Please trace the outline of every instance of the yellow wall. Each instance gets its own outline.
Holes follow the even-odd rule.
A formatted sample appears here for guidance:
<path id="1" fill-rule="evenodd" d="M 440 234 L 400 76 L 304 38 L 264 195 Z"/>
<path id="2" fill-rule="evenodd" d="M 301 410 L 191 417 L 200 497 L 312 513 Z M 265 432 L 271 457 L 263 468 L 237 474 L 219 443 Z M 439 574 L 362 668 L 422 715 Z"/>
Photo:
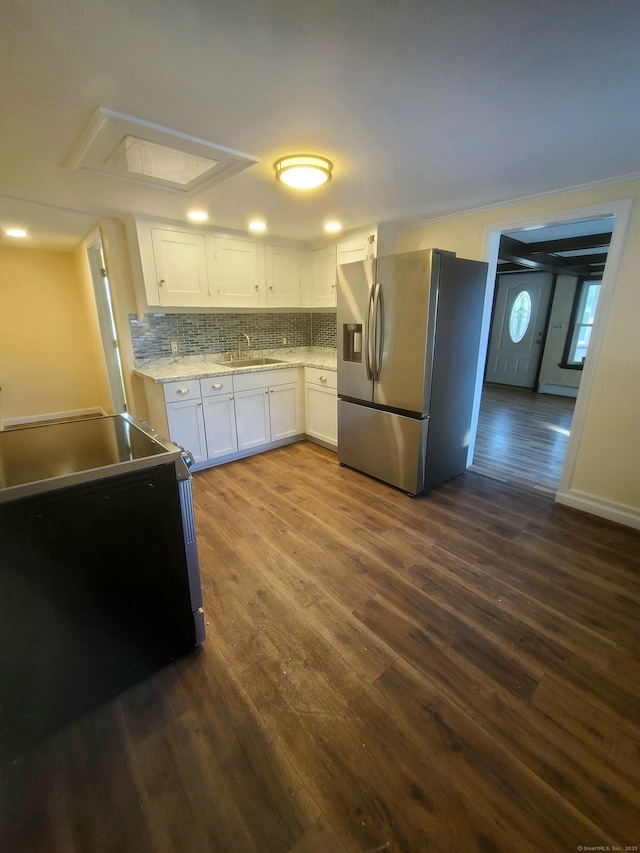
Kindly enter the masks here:
<path id="1" fill-rule="evenodd" d="M 640 344 L 638 325 L 640 308 L 640 181 L 635 180 L 558 195 L 535 198 L 423 224 L 400 234 L 400 251 L 434 247 L 456 251 L 459 256 L 486 260 L 485 229 L 495 223 L 515 222 L 553 213 L 630 199 L 634 201 L 622 250 L 620 264 L 590 391 L 584 392 L 584 378 L 579 394 L 576 414 L 581 410 L 582 429 L 575 431 L 579 438 L 568 479 L 566 468 L 563 486 L 566 502 L 586 508 L 592 503 L 595 511 L 611 509 L 611 518 L 627 514 L 634 527 L 640 519 Z"/>
<path id="2" fill-rule="evenodd" d="M 64 413 L 81 413 L 98 409 L 108 411 L 111 403 L 92 294 L 83 275 L 77 253 L 38 251 L 20 248 L 0 248 L 0 384 L 2 388 L 0 399 L 0 419 L 6 422 Z"/>

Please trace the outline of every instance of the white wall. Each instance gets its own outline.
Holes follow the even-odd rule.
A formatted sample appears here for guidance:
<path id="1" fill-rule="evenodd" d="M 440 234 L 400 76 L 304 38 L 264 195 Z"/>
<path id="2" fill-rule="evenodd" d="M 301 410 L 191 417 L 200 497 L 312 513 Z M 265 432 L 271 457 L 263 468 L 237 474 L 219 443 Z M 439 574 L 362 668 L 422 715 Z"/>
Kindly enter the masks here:
<path id="1" fill-rule="evenodd" d="M 600 318 L 596 320 L 599 357 L 585 367 L 577 402 L 569 450 L 558 497 L 560 501 L 640 528 L 640 338 L 637 329 L 637 319 L 640 315 L 640 181 L 635 180 L 556 195 L 539 197 L 425 223 L 407 230 L 400 235 L 400 251 L 434 247 L 456 251 L 459 256 L 488 260 L 490 253 L 489 235 L 497 224 L 513 223 L 516 228 L 539 219 L 549 225 L 556 214 L 559 222 L 570 218 L 586 218 L 590 211 L 596 217 L 611 212 L 619 213 L 604 278 L 610 300 L 599 306 Z M 620 225 L 628 211 L 627 199 L 631 202 L 626 234 L 621 232 Z M 618 266 L 613 281 L 608 270 Z"/>
<path id="2" fill-rule="evenodd" d="M 565 389 L 570 396 L 577 394 L 583 370 L 564 369 L 559 366 L 563 356 L 570 322 L 573 303 L 578 279 L 574 276 L 566 275 L 558 275 L 550 315 L 546 340 L 540 368 L 539 384 L 546 393 L 561 393 Z"/>

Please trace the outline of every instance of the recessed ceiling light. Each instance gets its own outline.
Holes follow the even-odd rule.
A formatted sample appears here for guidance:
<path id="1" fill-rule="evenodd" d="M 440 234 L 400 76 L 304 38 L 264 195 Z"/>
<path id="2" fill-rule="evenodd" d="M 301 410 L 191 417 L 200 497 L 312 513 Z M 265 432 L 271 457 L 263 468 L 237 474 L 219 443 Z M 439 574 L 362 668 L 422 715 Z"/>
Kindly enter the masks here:
<path id="1" fill-rule="evenodd" d="M 5 231 L 6 236 L 17 238 L 23 238 L 27 236 L 27 231 L 23 229 L 15 228 L 10 228 Z"/>
<path id="2" fill-rule="evenodd" d="M 266 222 L 259 220 L 253 220 L 248 224 L 249 230 L 256 232 L 261 232 L 266 230 Z"/>
<path id="3" fill-rule="evenodd" d="M 296 189 L 311 189 L 323 185 L 331 180 L 333 164 L 325 158 L 317 155 L 289 155 L 278 160 L 274 165 L 278 181 Z"/>
<path id="4" fill-rule="evenodd" d="M 338 232 L 343 228 L 340 222 L 335 221 L 331 221 L 324 224 L 324 231 L 332 233 Z"/>
<path id="5" fill-rule="evenodd" d="M 193 210 L 187 213 L 188 219 L 192 221 L 202 222 L 208 220 L 208 215 L 205 211 Z"/>

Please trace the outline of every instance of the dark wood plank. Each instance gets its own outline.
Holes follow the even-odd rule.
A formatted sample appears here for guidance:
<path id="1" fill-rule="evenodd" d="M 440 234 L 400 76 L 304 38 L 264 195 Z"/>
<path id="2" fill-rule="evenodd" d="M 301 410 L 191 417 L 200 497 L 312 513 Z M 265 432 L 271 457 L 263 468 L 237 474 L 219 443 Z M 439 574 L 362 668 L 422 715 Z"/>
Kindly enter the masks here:
<path id="1" fill-rule="evenodd" d="M 204 647 L 170 665 L 0 767 L 0 848 L 15 851 L 214 851 L 280 853 L 391 851 L 564 851 L 586 846 L 639 844 L 640 663 L 638 657 L 640 593 L 640 534 L 553 503 L 550 490 L 514 486 L 471 471 L 416 499 L 338 465 L 332 451 L 304 442 L 196 474 L 193 485 L 208 637 Z"/>
<path id="2" fill-rule="evenodd" d="M 531 390 L 499 385 L 485 384 L 482 393 L 473 465 L 473 470 L 510 484 L 533 489 L 552 494 L 557 490 L 568 442 L 575 403 L 575 398 L 540 393 Z"/>

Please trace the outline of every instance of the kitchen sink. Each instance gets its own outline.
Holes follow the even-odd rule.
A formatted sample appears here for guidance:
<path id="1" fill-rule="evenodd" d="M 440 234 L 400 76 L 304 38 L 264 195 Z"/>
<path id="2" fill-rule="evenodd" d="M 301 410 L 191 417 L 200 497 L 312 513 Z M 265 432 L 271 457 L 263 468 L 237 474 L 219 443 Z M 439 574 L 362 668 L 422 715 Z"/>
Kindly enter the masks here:
<path id="1" fill-rule="evenodd" d="M 234 368 L 254 366 L 262 366 L 276 364 L 286 364 L 286 361 L 274 358 L 264 357 L 257 357 L 253 358 L 247 357 L 249 358 L 239 358 L 233 359 L 229 362 L 225 362 L 222 366 L 227 367 L 231 369 Z"/>

